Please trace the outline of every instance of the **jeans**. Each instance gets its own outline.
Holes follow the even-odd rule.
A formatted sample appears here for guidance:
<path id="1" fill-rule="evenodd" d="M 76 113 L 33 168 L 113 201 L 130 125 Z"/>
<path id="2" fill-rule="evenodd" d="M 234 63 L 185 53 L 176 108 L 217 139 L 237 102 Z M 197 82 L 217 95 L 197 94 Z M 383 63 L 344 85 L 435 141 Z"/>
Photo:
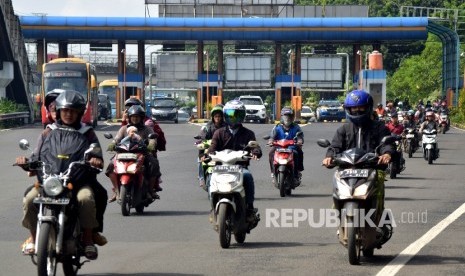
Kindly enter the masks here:
<path id="1" fill-rule="evenodd" d="M 254 180 L 252 175 L 249 170 L 244 168 L 243 171 L 243 177 L 244 183 L 243 183 L 245 191 L 246 200 L 246 204 L 248 208 L 251 208 L 253 206 L 254 198 L 254 191 L 255 193 L 254 184 Z"/>

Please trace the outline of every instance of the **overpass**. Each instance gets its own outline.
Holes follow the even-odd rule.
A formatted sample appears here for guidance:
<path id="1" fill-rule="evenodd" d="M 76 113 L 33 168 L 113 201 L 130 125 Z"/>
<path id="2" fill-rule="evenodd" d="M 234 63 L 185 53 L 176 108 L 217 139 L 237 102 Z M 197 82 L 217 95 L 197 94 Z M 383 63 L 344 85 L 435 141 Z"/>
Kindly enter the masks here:
<path id="1" fill-rule="evenodd" d="M 426 39 L 429 31 L 439 36 L 443 44 L 443 94 L 449 88 L 458 91 L 459 42 L 457 33 L 423 17 L 361 18 L 159 18 L 85 17 L 31 16 L 20 16 L 20 22 L 25 41 L 38 43 L 37 66 L 42 65 L 46 43 L 59 43 L 59 56 L 67 56 L 67 43 L 88 43 L 93 42 L 118 43 L 118 52 L 124 51 L 126 43 L 137 43 L 139 52 L 143 52 L 145 43 L 155 44 L 176 43 L 198 43 L 198 60 L 199 76 L 203 69 L 203 44 L 217 43 L 221 49 L 223 44 L 251 41 L 275 45 L 275 59 L 280 60 L 280 44 L 295 44 L 296 61 L 300 56 L 302 43 L 323 44 L 329 43 L 353 45 L 353 57 L 361 45 L 368 44 L 379 45 L 383 43 L 404 43 Z M 354 75 L 361 66 L 358 58 L 353 58 Z M 222 74 L 222 59 L 218 58 L 218 80 Z M 145 64 L 144 53 L 139 53 L 138 64 Z M 138 71 L 143 81 L 146 69 L 142 65 Z M 123 72 L 122 62 L 120 59 L 118 69 L 121 80 Z M 276 64 L 275 71 L 277 75 L 281 74 L 281 66 Z M 300 64 L 296 64 L 296 73 L 300 72 Z M 223 56 L 220 49 L 218 57 Z M 2 45 L 6 50 L 8 45 Z M 454 98 L 458 98 L 457 92 Z"/>

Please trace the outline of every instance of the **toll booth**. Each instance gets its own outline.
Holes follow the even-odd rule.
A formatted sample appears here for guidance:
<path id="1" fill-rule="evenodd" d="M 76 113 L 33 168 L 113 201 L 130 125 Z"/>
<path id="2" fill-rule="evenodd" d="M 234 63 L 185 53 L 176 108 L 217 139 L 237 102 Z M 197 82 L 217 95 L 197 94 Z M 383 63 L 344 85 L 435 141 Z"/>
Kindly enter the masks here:
<path id="1" fill-rule="evenodd" d="M 280 112 L 282 108 L 286 105 L 291 106 L 297 113 L 301 108 L 301 76 L 295 74 L 293 75 L 280 75 L 276 76 L 275 95 L 275 120 L 280 119 Z"/>
<path id="2" fill-rule="evenodd" d="M 366 91 L 373 97 L 374 105 L 380 103 L 386 106 L 386 72 L 383 68 L 382 58 L 382 54 L 377 51 L 373 51 L 373 52 L 369 54 L 368 65 L 368 70 L 361 70 L 359 73 L 359 80 L 360 88 Z"/>
<path id="3" fill-rule="evenodd" d="M 198 74 L 198 80 L 199 86 L 197 92 L 197 118 L 209 118 L 210 109 L 217 104 L 222 104 L 222 86 L 223 80 L 217 71 L 212 71 L 207 73 Z M 205 117 L 202 111 L 205 111 Z"/>

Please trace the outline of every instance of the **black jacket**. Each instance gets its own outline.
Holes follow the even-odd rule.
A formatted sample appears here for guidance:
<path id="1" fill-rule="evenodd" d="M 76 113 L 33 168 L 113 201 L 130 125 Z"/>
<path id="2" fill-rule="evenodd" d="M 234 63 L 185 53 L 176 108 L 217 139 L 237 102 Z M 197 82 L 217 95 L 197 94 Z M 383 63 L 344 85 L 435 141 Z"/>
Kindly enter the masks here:
<path id="1" fill-rule="evenodd" d="M 220 151 L 225 149 L 238 150 L 243 150 L 249 141 L 256 141 L 254 132 L 246 128 L 241 125 L 238 129 L 235 135 L 232 134 L 229 126 L 223 127 L 215 131 L 213 135 L 211 144 L 209 148 L 209 152 Z M 257 148 L 253 149 L 252 153 L 259 158 L 263 155 L 260 147 Z M 245 161 L 240 163 L 244 165 L 244 166 L 248 166 L 249 162 Z"/>
<path id="2" fill-rule="evenodd" d="M 361 128 L 359 128 L 350 122 L 345 124 L 338 128 L 331 143 L 331 148 L 329 148 L 326 154 L 326 157 L 331 157 L 335 154 L 338 154 L 350 148 L 361 148 L 369 152 L 374 152 L 375 148 L 380 144 L 383 137 L 392 135 L 383 122 L 375 121 L 371 121 L 368 125 Z M 380 148 L 380 153 L 383 154 L 387 153 L 392 154 L 395 148 L 391 145 L 385 145 Z"/>

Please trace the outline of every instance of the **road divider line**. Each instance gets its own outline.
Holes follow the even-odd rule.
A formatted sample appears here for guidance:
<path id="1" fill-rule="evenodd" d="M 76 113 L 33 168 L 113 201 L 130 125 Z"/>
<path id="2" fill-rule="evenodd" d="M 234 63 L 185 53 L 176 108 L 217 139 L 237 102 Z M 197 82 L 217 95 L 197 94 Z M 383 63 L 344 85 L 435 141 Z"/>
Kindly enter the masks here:
<path id="1" fill-rule="evenodd" d="M 452 213 L 433 227 L 426 233 L 420 238 L 411 244 L 406 248 L 381 270 L 376 276 L 389 276 L 397 274 L 400 269 L 421 250 L 424 246 L 430 242 L 440 233 L 447 227 L 463 214 L 465 213 L 465 203 L 464 203 Z"/>

